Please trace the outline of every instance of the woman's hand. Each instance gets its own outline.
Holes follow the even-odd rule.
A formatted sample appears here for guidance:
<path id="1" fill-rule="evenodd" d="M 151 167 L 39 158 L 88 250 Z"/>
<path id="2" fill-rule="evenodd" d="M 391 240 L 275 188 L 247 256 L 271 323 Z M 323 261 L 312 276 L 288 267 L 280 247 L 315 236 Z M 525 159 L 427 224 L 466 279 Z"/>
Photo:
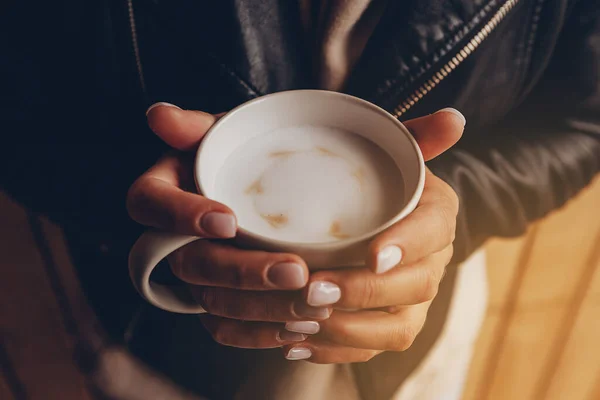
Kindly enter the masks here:
<path id="1" fill-rule="evenodd" d="M 270 348 L 304 340 L 307 335 L 284 330 L 284 323 L 288 321 L 319 321 L 329 317 L 332 308 L 326 306 L 314 307 L 308 306 L 302 297 L 301 289 L 306 285 L 309 275 L 306 265 L 301 258 L 293 254 L 271 253 L 238 249 L 223 239 L 235 237 L 237 226 L 234 214 L 228 207 L 194 193 L 193 168 L 193 154 L 187 151 L 197 148 L 199 142 L 218 117 L 198 111 L 185 111 L 173 106 L 160 103 L 147 112 L 149 125 L 154 132 L 177 151 L 167 154 L 135 182 L 129 190 L 127 204 L 130 216 L 139 223 L 172 232 L 199 236 L 216 240 L 198 240 L 176 251 L 169 258 L 172 271 L 182 281 L 188 283 L 195 298 L 209 312 L 199 317 L 217 342 L 231 346 L 251 348 Z"/>
<path id="2" fill-rule="evenodd" d="M 225 206 L 194 193 L 193 174 L 193 155 L 185 151 L 195 149 L 205 133 L 218 117 L 197 111 L 186 111 L 164 104 L 149 109 L 148 122 L 154 132 L 177 151 L 168 154 L 136 181 L 129 191 L 127 203 L 131 217 L 142 224 L 177 233 L 196 235 L 216 239 L 197 241 L 178 250 L 169 257 L 173 273 L 184 282 L 189 283 L 196 300 L 209 312 L 199 317 L 217 342 L 235 347 L 258 348 L 283 347 L 289 359 L 309 358 L 315 362 L 348 362 L 365 360 L 386 349 L 401 350 L 409 346 L 423 324 L 426 313 L 450 256 L 457 204 L 455 195 L 450 188 L 429 172 L 426 178 L 426 187 L 418 208 L 408 217 L 373 241 L 367 261 L 368 268 L 343 271 L 320 271 L 309 276 L 305 262 L 296 255 L 240 250 L 224 240 L 234 236 L 237 225 L 232 211 Z M 433 158 L 456 142 L 462 133 L 465 120 L 450 112 L 444 112 L 406 122 L 420 144 L 426 158 Z M 360 309 L 364 311 L 345 311 L 341 309 Z M 403 265 L 392 269 L 401 259 Z M 332 313 L 332 305 L 339 309 Z"/>
<path id="3" fill-rule="evenodd" d="M 458 202 L 458 198 L 452 189 L 428 170 L 423 195 L 415 211 L 376 238 L 371 244 L 367 258 L 367 268 L 357 269 L 321 271 L 311 274 L 309 283 L 304 293 L 308 303 L 317 306 L 333 305 L 334 311 L 329 319 L 319 322 L 288 322 L 287 329 L 299 332 L 318 333 L 303 342 L 284 346 L 284 355 L 291 360 L 305 359 L 317 363 L 345 363 L 366 361 L 384 351 L 402 351 L 410 347 L 425 322 L 429 307 L 436 294 L 447 265 L 452 257 Z M 435 157 L 455 143 L 462 134 L 465 122 L 464 117 L 454 109 L 444 111 L 404 123 L 417 138 L 426 160 Z M 333 294 L 327 298 L 314 294 L 313 289 L 326 287 Z"/>

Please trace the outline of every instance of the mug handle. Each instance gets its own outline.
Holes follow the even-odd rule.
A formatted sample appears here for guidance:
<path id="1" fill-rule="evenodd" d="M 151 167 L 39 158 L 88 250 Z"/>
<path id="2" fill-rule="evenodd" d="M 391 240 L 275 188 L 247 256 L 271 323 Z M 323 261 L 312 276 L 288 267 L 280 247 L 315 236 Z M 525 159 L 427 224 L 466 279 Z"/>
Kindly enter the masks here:
<path id="1" fill-rule="evenodd" d="M 203 238 L 195 236 L 182 235 L 152 230 L 148 230 L 141 235 L 131 249 L 129 255 L 129 269 L 130 277 L 136 289 L 144 299 L 155 306 L 167 311 L 185 314 L 197 314 L 207 312 L 194 301 L 186 285 L 176 286 L 168 286 L 149 281 L 151 274 L 160 261 L 176 250 L 190 243 Z"/>

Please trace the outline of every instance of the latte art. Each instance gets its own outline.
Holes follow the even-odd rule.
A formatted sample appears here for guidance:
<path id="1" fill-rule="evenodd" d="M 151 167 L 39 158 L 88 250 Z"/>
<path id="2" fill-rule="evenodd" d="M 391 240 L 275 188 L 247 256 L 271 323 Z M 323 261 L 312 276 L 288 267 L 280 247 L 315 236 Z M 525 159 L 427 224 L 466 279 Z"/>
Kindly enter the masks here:
<path id="1" fill-rule="evenodd" d="M 311 149 L 279 151 L 271 152 L 269 156 L 273 161 L 252 185 L 247 188 L 246 193 L 254 196 L 254 206 L 257 213 L 272 226 L 276 228 L 282 228 L 291 222 L 287 213 L 280 212 L 282 204 L 274 203 L 276 197 L 268 195 L 277 191 L 282 191 L 298 199 L 310 195 L 305 190 L 311 187 L 324 187 L 336 184 L 340 187 L 340 192 L 333 192 L 328 194 L 327 202 L 334 204 L 342 210 L 348 208 L 346 204 L 353 202 L 361 203 L 359 208 L 364 210 L 364 196 L 358 195 L 362 190 L 364 179 L 362 169 L 333 151 L 323 147 L 315 147 Z M 330 237 L 339 239 L 349 238 L 350 234 L 344 232 L 341 219 L 333 219 L 327 232 Z M 313 199 L 306 199 L 299 204 L 303 211 L 308 213 L 312 209 L 319 208 L 319 196 L 315 195 Z M 319 165 L 321 173 L 315 176 L 307 174 L 299 167 L 303 165 L 307 166 L 313 163 Z M 356 195 L 356 199 L 349 198 Z"/>
<path id="2" fill-rule="evenodd" d="M 394 216 L 404 206 L 403 181 L 399 170 L 387 153 L 363 137 L 338 129 L 310 126 L 298 126 L 264 134 L 253 138 L 232 153 L 219 172 L 214 198 L 232 208 L 237 216 L 240 226 L 258 234 L 274 239 L 306 243 L 329 242 L 359 236 L 376 228 Z"/>

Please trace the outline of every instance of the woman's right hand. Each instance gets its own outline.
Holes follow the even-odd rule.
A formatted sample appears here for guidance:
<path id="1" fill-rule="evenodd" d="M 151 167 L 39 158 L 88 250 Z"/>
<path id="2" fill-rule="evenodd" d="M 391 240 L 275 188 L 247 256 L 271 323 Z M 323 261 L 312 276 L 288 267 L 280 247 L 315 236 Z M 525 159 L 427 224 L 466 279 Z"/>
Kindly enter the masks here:
<path id="1" fill-rule="evenodd" d="M 131 218 L 144 225 L 175 233 L 199 236 L 207 239 L 196 241 L 172 253 L 168 258 L 173 273 L 182 281 L 188 284 L 194 297 L 208 313 L 200 315 L 203 324 L 217 342 L 237 347 L 252 348 L 272 348 L 304 340 L 306 335 L 285 330 L 285 323 L 295 321 L 317 321 L 329 318 L 331 311 L 330 305 L 339 299 L 339 289 L 328 287 L 311 287 L 308 303 L 302 298 L 301 289 L 308 283 L 309 273 L 305 263 L 298 255 L 237 249 L 229 240 L 236 235 L 237 223 L 233 211 L 224 205 L 196 194 L 193 173 L 193 153 L 204 135 L 219 116 L 196 111 L 187 111 L 166 103 L 158 103 L 148 109 L 147 115 L 150 128 L 174 150 L 163 157 L 131 186 L 127 198 L 127 206 Z M 299 325 L 309 327 L 308 331 L 318 330 L 318 325 L 313 322 Z"/>

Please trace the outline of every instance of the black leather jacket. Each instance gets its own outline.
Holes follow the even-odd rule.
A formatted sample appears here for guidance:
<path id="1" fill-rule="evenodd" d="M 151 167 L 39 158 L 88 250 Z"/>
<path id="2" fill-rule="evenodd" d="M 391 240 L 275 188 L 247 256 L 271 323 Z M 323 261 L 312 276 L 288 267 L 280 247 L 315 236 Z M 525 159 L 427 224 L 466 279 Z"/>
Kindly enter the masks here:
<path id="1" fill-rule="evenodd" d="M 83 275 L 96 284 L 87 286 L 92 299 L 97 293 L 97 309 L 113 316 L 111 305 L 96 283 L 108 280 L 116 292 L 129 290 L 124 260 L 128 249 L 140 229 L 126 218 L 124 200 L 127 187 L 166 149 L 145 126 L 144 110 L 153 101 L 168 101 L 187 108 L 219 113 L 253 97 L 280 90 L 315 87 L 309 55 L 303 42 L 296 1 L 281 0 L 195 1 L 134 1 L 129 11 L 126 1 L 10 2 L 0 10 L 0 111 L 3 142 L 0 158 L 0 185 L 18 201 L 61 222 L 71 235 Z M 428 165 L 457 191 L 461 202 L 456 242 L 456 261 L 462 260 L 490 236 L 515 236 L 523 233 L 529 223 L 559 207 L 591 181 L 600 168 L 600 6 L 597 0 L 389 0 L 382 18 L 343 91 L 370 100 L 406 120 L 451 105 L 464 113 L 468 122 L 463 140 L 454 148 Z M 127 301 L 112 304 L 123 310 Z"/>

